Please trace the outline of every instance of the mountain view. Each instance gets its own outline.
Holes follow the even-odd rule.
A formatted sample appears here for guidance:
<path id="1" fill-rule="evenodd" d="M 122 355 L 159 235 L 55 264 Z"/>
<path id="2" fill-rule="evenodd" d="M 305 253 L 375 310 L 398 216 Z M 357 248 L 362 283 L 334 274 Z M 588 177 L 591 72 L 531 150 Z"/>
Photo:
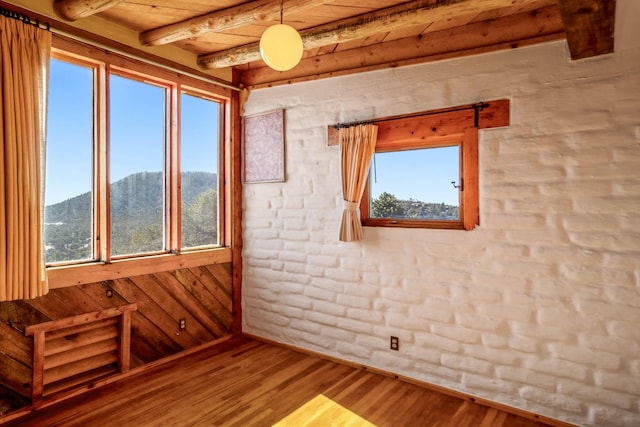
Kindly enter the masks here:
<path id="1" fill-rule="evenodd" d="M 161 172 L 142 172 L 127 176 L 111 185 L 111 245 L 112 255 L 119 255 L 150 252 L 163 250 L 163 200 L 164 184 Z M 92 258 L 92 208 L 91 193 L 87 192 L 56 204 L 45 207 L 45 253 L 47 262 L 55 262 L 88 259 Z M 217 194 L 215 190 L 217 178 L 216 173 L 198 172 L 186 172 L 181 175 L 182 185 L 182 247 L 191 247 L 217 243 Z"/>

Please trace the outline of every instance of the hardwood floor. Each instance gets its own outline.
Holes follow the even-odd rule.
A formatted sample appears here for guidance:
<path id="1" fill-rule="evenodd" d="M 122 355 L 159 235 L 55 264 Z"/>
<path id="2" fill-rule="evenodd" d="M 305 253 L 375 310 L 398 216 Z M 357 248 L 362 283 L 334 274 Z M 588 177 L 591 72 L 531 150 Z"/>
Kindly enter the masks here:
<path id="1" fill-rule="evenodd" d="M 6 425 L 13 426 L 203 426 L 372 426 L 539 427 L 547 425 L 463 399 L 445 395 L 420 386 L 354 367 L 315 357 L 245 337 L 235 338 L 177 361 L 38 411 Z"/>

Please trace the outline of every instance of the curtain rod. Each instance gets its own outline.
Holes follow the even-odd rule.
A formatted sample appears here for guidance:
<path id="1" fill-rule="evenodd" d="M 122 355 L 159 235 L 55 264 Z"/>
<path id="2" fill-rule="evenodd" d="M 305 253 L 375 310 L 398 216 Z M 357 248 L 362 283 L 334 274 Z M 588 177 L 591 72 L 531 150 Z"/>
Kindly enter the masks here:
<path id="1" fill-rule="evenodd" d="M 479 112 L 488 107 L 489 107 L 489 103 L 485 102 L 480 102 L 469 105 L 434 111 L 428 111 L 424 112 L 392 117 L 345 123 L 339 123 L 331 126 L 337 130 L 342 128 L 346 128 L 360 125 L 375 124 L 382 122 L 390 121 L 409 118 L 434 115 L 467 110 L 475 110 L 474 119 L 474 126 L 478 128 Z"/>
<path id="2" fill-rule="evenodd" d="M 37 19 L 34 20 L 30 17 L 21 13 L 6 8 L 0 7 L 0 15 L 9 18 L 20 21 L 25 24 L 34 26 L 47 31 L 51 30 L 50 24 L 47 22 L 42 23 Z"/>

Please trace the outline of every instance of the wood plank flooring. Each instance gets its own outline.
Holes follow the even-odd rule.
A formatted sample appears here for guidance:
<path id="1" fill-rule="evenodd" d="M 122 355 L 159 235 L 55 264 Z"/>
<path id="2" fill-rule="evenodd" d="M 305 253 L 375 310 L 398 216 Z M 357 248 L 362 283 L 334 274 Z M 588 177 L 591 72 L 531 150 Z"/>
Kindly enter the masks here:
<path id="1" fill-rule="evenodd" d="M 342 426 L 509 427 L 540 427 L 548 425 L 481 405 L 467 400 L 449 396 L 386 376 L 297 352 L 287 348 L 244 337 L 238 337 L 136 376 L 32 413 L 6 425 L 11 426 L 220 426 Z"/>

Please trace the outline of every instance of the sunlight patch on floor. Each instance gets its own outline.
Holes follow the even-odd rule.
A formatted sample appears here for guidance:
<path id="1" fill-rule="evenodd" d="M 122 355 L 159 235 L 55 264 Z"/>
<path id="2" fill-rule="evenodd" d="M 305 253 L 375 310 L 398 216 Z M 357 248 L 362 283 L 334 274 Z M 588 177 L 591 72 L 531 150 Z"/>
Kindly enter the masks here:
<path id="1" fill-rule="evenodd" d="M 351 426 L 376 427 L 376 425 L 368 421 L 351 411 L 323 395 L 318 395 L 275 424 L 274 427 L 307 426 L 320 426 L 325 427 L 336 426 Z"/>

